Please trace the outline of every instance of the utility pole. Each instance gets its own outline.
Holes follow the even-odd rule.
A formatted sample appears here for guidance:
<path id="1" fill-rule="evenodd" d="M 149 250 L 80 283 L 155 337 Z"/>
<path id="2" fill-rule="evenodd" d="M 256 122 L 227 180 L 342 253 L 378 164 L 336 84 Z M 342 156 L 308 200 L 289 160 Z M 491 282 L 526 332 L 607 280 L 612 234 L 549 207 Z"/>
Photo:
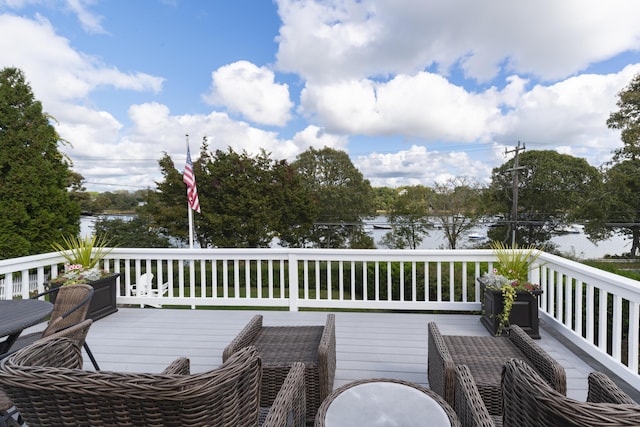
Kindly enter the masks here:
<path id="1" fill-rule="evenodd" d="M 512 220 L 510 223 L 512 238 L 512 247 L 515 247 L 516 243 L 516 236 L 518 213 L 518 172 L 526 168 L 519 166 L 519 153 L 521 150 L 525 150 L 525 145 L 518 142 L 516 148 L 512 150 L 505 149 L 505 155 L 515 152 L 513 167 L 506 170 L 511 172 L 512 176 L 512 197 L 513 201 L 512 208 Z"/>

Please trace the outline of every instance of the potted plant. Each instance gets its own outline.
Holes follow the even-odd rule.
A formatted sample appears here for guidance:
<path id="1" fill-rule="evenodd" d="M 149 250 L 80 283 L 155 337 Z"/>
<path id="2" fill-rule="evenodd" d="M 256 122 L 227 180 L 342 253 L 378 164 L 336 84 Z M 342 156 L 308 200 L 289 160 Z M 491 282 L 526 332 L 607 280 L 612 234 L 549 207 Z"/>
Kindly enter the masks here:
<path id="1" fill-rule="evenodd" d="M 511 324 L 517 324 L 533 338 L 539 339 L 538 296 L 543 294 L 539 284 L 535 284 L 528 281 L 528 274 L 531 267 L 541 253 L 532 245 L 521 249 L 516 245 L 509 247 L 500 242 L 493 242 L 491 246 L 498 261 L 493 271 L 485 273 L 478 279 L 481 289 L 483 313 L 480 321 L 491 332 L 496 335 L 500 335 Z"/>
<path id="2" fill-rule="evenodd" d="M 63 237 L 63 243 L 55 242 L 51 244 L 52 248 L 62 255 L 67 262 L 64 266 L 64 272 L 53 278 L 47 284 L 52 287 L 74 284 L 89 284 L 94 288 L 94 292 L 87 316 L 95 321 L 117 311 L 116 300 L 116 279 L 120 275 L 100 268 L 100 263 L 111 250 L 106 248 L 109 243 L 108 238 L 92 235 L 85 237 Z M 55 301 L 55 294 L 52 294 L 52 301 Z"/>

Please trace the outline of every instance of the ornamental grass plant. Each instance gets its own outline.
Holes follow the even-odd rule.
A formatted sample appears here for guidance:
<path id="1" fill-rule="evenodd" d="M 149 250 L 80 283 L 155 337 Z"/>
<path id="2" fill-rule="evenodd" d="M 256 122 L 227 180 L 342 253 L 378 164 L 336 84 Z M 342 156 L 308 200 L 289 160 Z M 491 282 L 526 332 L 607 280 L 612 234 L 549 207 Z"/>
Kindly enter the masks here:
<path id="1" fill-rule="evenodd" d="M 537 259 L 542 252 L 533 245 L 529 245 L 528 247 L 520 248 L 516 245 L 512 247 L 506 246 L 504 243 L 495 241 L 491 243 L 491 247 L 498 261 L 491 272 L 488 272 L 483 275 L 483 281 L 485 284 L 485 289 L 501 291 L 503 301 L 503 311 L 498 316 L 499 325 L 496 335 L 501 335 L 504 330 L 509 327 L 509 319 L 512 307 L 518 291 L 525 291 L 533 294 L 533 293 L 540 290 L 540 285 L 532 283 L 528 281 L 528 274 Z"/>

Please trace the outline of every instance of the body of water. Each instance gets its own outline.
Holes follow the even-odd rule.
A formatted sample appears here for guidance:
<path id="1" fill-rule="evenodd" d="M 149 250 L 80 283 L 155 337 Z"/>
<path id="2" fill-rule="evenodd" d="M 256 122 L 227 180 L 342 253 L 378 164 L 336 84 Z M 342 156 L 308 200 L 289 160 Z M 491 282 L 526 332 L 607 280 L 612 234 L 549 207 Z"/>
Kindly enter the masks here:
<path id="1" fill-rule="evenodd" d="M 622 236 L 616 236 L 600 242 L 592 243 L 583 232 L 569 233 L 556 236 L 551 239 L 552 243 L 556 244 L 560 252 L 581 259 L 591 259 L 602 258 L 606 255 L 620 255 L 630 251 L 632 241 Z M 442 230 L 435 229 L 430 231 L 421 244 L 418 249 L 445 249 L 449 246 Z M 479 243 L 486 239 L 488 227 L 477 227 L 470 231 L 467 236 L 459 240 L 458 248 L 473 248 Z M 379 216 L 366 225 L 366 230 L 373 239 L 377 247 L 381 247 L 380 242 L 382 238 L 389 230 L 385 229 L 374 228 L 373 224 L 380 226 L 386 223 L 386 218 Z M 84 216 L 80 219 L 82 236 L 90 235 L 93 231 L 93 227 L 96 217 Z M 475 238 L 468 237 L 473 235 Z"/>

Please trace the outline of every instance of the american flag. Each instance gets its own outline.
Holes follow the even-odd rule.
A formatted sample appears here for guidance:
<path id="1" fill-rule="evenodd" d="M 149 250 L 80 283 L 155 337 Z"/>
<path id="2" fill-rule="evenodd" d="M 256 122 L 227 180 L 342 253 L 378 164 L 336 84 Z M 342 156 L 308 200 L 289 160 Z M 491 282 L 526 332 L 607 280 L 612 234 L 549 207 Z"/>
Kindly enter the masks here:
<path id="1" fill-rule="evenodd" d="M 198 195 L 196 186 L 195 175 L 193 169 L 193 164 L 191 159 L 189 146 L 187 144 L 187 157 L 183 175 L 183 180 L 187 187 L 187 195 L 189 207 L 199 213 L 200 213 L 200 207 Z"/>

